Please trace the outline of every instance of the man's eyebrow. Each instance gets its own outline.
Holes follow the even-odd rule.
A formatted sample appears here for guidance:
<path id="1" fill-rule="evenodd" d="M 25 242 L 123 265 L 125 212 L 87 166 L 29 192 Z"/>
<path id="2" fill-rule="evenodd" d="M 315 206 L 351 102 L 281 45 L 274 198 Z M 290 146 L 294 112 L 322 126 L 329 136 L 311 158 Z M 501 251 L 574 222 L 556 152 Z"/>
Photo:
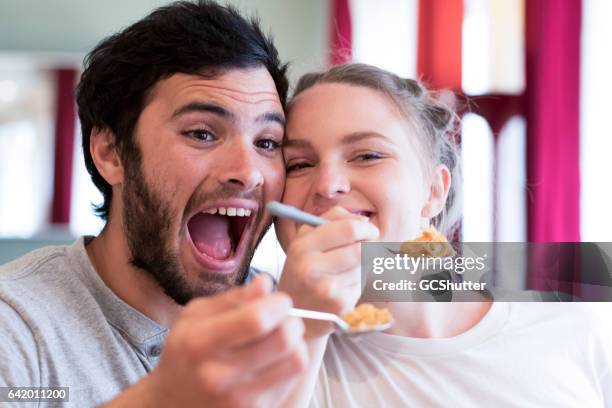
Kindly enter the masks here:
<path id="1" fill-rule="evenodd" d="M 215 114 L 231 121 L 235 120 L 234 114 L 221 106 L 213 103 L 203 102 L 191 102 L 187 104 L 180 107 L 174 111 L 171 117 L 175 118 L 184 114 L 195 112 L 206 112 Z"/>
<path id="2" fill-rule="evenodd" d="M 271 111 L 258 116 L 256 119 L 256 122 L 261 122 L 265 123 L 270 122 L 275 122 L 279 124 L 284 127 L 285 125 L 285 118 L 283 114 L 279 112 Z"/>
<path id="3" fill-rule="evenodd" d="M 178 108 L 172 115 L 172 119 L 181 115 L 194 112 L 206 112 L 215 114 L 231 121 L 235 121 L 235 116 L 233 113 L 221 106 L 213 103 L 205 102 L 192 102 Z M 275 122 L 284 127 L 285 125 L 285 117 L 281 112 L 271 111 L 260 115 L 256 118 L 255 122 Z"/>

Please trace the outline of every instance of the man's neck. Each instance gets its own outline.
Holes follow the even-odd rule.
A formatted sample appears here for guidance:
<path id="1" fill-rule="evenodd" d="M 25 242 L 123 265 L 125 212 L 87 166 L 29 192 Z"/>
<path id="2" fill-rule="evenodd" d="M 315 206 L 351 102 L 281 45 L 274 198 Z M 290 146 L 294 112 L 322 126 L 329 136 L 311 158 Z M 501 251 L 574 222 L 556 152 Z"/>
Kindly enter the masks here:
<path id="1" fill-rule="evenodd" d="M 165 295 L 164 291 L 148 273 L 135 267 L 130 264 L 130 254 L 126 239 L 120 224 L 109 221 L 99 236 L 89 243 L 86 247 L 87 254 L 94 268 L 104 282 L 118 297 L 131 306 L 163 326 L 170 327 L 183 307 L 176 304 L 172 299 Z"/>

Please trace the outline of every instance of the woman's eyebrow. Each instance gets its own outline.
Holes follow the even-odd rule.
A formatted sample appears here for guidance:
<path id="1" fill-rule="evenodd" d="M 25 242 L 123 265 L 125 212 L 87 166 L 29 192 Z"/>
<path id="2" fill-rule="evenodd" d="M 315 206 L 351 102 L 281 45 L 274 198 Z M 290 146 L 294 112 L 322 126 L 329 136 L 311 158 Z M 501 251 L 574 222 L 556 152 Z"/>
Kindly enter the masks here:
<path id="1" fill-rule="evenodd" d="M 350 144 L 358 142 L 365 139 L 374 138 L 389 142 L 389 139 L 385 136 L 381 134 L 374 131 L 361 131 L 357 132 L 350 133 L 342 137 L 341 142 L 343 144 Z"/>
<path id="2" fill-rule="evenodd" d="M 362 140 L 371 138 L 380 139 L 387 142 L 390 142 L 389 138 L 381 134 L 374 131 L 358 131 L 343 136 L 340 141 L 341 144 L 350 144 L 358 142 Z M 311 148 L 312 144 L 309 140 L 305 139 L 293 139 L 286 138 L 283 144 L 283 148 Z"/>

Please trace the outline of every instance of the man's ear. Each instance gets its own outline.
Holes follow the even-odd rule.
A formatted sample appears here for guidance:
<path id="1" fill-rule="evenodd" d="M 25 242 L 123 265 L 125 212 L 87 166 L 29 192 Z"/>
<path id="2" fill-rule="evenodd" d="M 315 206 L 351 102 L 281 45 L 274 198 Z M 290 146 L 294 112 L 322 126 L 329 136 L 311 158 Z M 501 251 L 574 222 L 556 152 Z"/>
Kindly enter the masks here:
<path id="1" fill-rule="evenodd" d="M 449 169 L 444 165 L 438 165 L 434 170 L 431 180 L 429 197 L 421 212 L 421 218 L 431 219 L 438 215 L 444 208 L 451 184 L 451 177 Z"/>
<path id="2" fill-rule="evenodd" d="M 124 173 L 122 164 L 118 154 L 113 133 L 110 129 L 106 128 L 102 129 L 98 128 L 94 128 L 91 133 L 89 149 L 94 163 L 101 176 L 112 186 L 123 183 Z"/>

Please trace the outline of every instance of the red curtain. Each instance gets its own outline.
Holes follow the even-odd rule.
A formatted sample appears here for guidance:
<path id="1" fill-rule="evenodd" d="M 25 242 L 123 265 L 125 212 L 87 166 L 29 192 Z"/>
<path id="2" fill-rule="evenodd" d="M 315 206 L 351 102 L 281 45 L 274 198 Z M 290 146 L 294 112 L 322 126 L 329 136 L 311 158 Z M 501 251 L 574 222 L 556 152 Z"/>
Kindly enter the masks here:
<path id="1" fill-rule="evenodd" d="M 580 194 L 579 161 L 579 99 L 581 11 L 581 0 L 527 0 L 526 5 L 526 69 L 527 76 L 526 99 L 527 138 L 528 212 L 528 240 L 532 242 L 557 241 L 580 241 L 580 216 L 579 212 Z"/>
<path id="2" fill-rule="evenodd" d="M 330 62 L 332 65 L 350 62 L 352 54 L 352 32 L 349 0 L 333 0 L 331 3 L 332 7 L 331 14 L 330 39 Z"/>
<path id="3" fill-rule="evenodd" d="M 77 71 L 73 69 L 58 69 L 54 72 L 56 79 L 56 100 L 55 133 L 54 175 L 51 220 L 52 224 L 69 224 L 70 217 L 73 153 L 76 121 L 74 95 L 74 87 Z"/>
<path id="4" fill-rule="evenodd" d="M 463 0 L 420 0 L 418 5 L 419 11 L 418 44 L 417 71 L 420 79 L 434 89 L 450 89 L 461 92 L 462 36 L 463 12 Z"/>
<path id="5" fill-rule="evenodd" d="M 532 242 L 579 242 L 580 236 L 579 107 L 581 0 L 528 0 L 526 4 L 526 90 L 528 206 L 528 240 Z M 532 248 L 529 254 L 528 288 L 538 290 L 557 290 L 580 297 L 580 286 L 576 283 L 581 282 L 580 251 L 577 245 L 547 244 Z"/>
<path id="6" fill-rule="evenodd" d="M 462 59 L 462 29 L 464 8 L 463 7 L 463 0 L 420 0 L 418 6 L 418 26 L 417 75 L 425 84 L 434 89 L 450 89 L 457 94 L 461 93 Z M 450 239 L 454 242 L 461 241 L 461 224 Z M 460 135 L 456 141 L 460 144 Z"/>

